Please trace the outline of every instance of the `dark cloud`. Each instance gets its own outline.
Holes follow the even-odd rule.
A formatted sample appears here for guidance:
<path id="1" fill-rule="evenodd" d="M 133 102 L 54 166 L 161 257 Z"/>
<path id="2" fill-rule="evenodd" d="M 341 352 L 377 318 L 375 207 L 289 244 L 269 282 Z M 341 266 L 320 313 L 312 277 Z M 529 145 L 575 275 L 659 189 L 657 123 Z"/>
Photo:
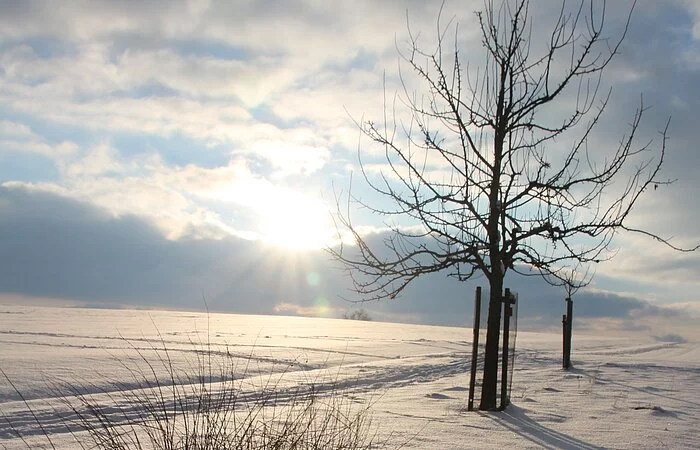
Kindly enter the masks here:
<path id="1" fill-rule="evenodd" d="M 672 334 L 668 334 L 660 336 L 656 336 L 654 337 L 657 342 L 674 343 L 685 343 L 687 342 L 686 338 L 680 335 L 671 333 Z"/>
<path id="2" fill-rule="evenodd" d="M 312 305 L 321 299 L 332 300 L 337 296 L 337 285 L 342 284 L 340 272 L 330 269 L 324 253 L 307 255 L 284 252 L 255 242 L 233 237 L 219 240 L 186 238 L 168 240 L 151 224 L 142 218 L 128 215 L 117 217 L 91 205 L 51 193 L 23 188 L 0 187 L 0 261 L 0 285 L 4 292 L 33 296 L 72 299 L 95 305 L 143 305 L 203 309 L 203 295 L 211 309 L 242 312 L 272 313 L 278 303 Z"/>
<path id="3" fill-rule="evenodd" d="M 17 189 L 2 188 L 2 214 L 0 218 L 0 233 L 3 237 L 0 248 L 4 268 L 0 277 L 4 290 L 32 295 L 94 300 L 136 302 L 148 300 L 179 303 L 184 289 L 193 276 L 208 270 L 211 263 L 221 256 L 217 247 L 205 241 L 196 241 L 175 243 L 164 239 L 159 231 L 143 220 L 134 216 L 116 218 L 97 208 L 53 194 Z"/>
<path id="4" fill-rule="evenodd" d="M 221 240 L 183 238 L 169 241 L 150 223 L 136 216 L 115 217 L 89 204 L 46 192 L 16 187 L 0 187 L 0 285 L 4 292 L 37 297 L 70 299 L 98 307 L 129 305 L 204 309 L 203 296 L 212 310 L 253 313 L 275 313 L 282 304 L 298 306 L 300 311 L 308 311 L 316 305 L 330 305 L 332 315 L 357 306 L 339 298 L 359 299 L 348 290 L 349 283 L 343 272 L 322 253 L 289 253 L 255 242 L 231 237 Z M 433 274 L 417 280 L 399 299 L 363 304 L 372 316 L 380 320 L 400 320 L 435 324 L 468 325 L 472 320 L 474 289 L 477 285 L 488 286 L 482 278 L 464 284 L 441 274 Z M 564 310 L 564 291 L 549 286 L 537 277 L 508 277 L 505 284 L 520 295 L 520 320 L 523 327 L 556 327 Z M 581 318 L 636 318 L 642 316 L 667 316 L 679 313 L 635 298 L 584 290 L 575 296 L 575 315 Z"/>

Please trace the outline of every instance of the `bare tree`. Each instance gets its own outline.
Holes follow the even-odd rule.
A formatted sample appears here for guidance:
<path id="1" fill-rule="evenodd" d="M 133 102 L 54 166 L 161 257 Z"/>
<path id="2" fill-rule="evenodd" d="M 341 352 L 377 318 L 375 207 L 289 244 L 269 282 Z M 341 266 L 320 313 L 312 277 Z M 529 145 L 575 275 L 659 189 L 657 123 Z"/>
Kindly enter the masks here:
<path id="1" fill-rule="evenodd" d="M 583 265 L 579 263 L 570 268 L 568 268 L 557 273 L 554 277 L 544 274 L 544 278 L 550 285 L 564 288 L 567 298 L 571 298 L 581 289 L 589 285 L 592 280 L 594 275 L 591 271 L 591 267 L 587 265 Z"/>
<path id="2" fill-rule="evenodd" d="M 525 275 L 539 275 L 562 280 L 570 267 L 600 262 L 610 256 L 609 249 L 613 236 L 620 231 L 639 233 L 682 251 L 657 234 L 628 225 L 629 214 L 647 188 L 672 182 L 658 178 L 666 148 L 667 123 L 655 147 L 652 142 L 636 143 L 645 107 L 642 101 L 617 144 L 612 148 L 598 148 L 591 133 L 599 125 L 612 93 L 602 87 L 601 77 L 626 36 L 633 5 L 618 37 L 612 41 L 602 34 L 606 15 L 605 3 L 583 0 L 572 10 L 562 2 L 541 49 L 534 41 L 528 0 L 504 0 L 501 4 L 488 0 L 477 15 L 485 58 L 478 67 L 466 63 L 457 45 L 458 27 L 452 21 L 444 27 L 437 16 L 438 37 L 435 51 L 423 52 L 409 26 L 409 49 L 398 52 L 426 89 L 422 95 L 413 92 L 402 76 L 403 90 L 390 101 L 385 101 L 382 122 L 358 121 L 362 133 L 384 149 L 384 169 L 378 172 L 360 159 L 364 181 L 384 198 L 373 204 L 348 194 L 348 210 L 339 207 L 340 224 L 350 232 L 358 246 L 333 248 L 330 252 L 347 266 L 356 290 L 364 300 L 394 298 L 419 276 L 442 271 L 463 281 L 481 273 L 489 281 L 490 293 L 484 374 L 480 410 L 496 408 L 498 346 L 504 276 L 511 271 Z M 362 235 L 349 216 L 352 201 L 383 218 L 392 231 L 380 244 Z M 455 30 L 454 44 L 448 43 L 447 31 Z"/>
<path id="3" fill-rule="evenodd" d="M 562 271 L 553 276 L 544 275 L 545 280 L 550 284 L 554 286 L 563 287 L 566 293 L 566 313 L 563 317 L 563 368 L 568 370 L 571 366 L 572 333 L 573 329 L 573 295 L 592 281 L 593 275 L 590 271 L 590 266 L 582 266 L 580 263 L 565 271 Z"/>
<path id="4" fill-rule="evenodd" d="M 351 311 L 353 312 L 347 311 L 343 314 L 343 318 L 349 320 L 367 321 L 371 321 L 372 319 L 369 313 L 365 310 L 361 308 L 362 309 Z"/>

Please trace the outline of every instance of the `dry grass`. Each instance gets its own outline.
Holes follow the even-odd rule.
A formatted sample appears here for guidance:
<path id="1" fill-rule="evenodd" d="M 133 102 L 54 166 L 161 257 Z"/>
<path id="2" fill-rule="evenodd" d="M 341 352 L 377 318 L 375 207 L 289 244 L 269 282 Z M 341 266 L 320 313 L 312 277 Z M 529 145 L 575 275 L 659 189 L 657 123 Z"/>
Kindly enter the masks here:
<path id="1" fill-rule="evenodd" d="M 284 381 L 288 371 L 270 371 L 265 377 L 252 374 L 253 357 L 243 358 L 233 356 L 227 351 L 213 350 L 209 343 L 197 345 L 196 357 L 183 366 L 176 365 L 165 342 L 161 340 L 160 345 L 144 351 L 130 345 L 136 357 L 118 359 L 130 379 L 110 380 L 99 387 L 87 383 L 55 381 L 51 387 L 59 393 L 63 414 L 57 414 L 78 448 L 192 450 L 219 449 L 368 449 L 390 447 L 388 440 L 380 441 L 371 421 L 371 403 L 354 403 L 346 393 L 338 390 L 334 381 L 312 380 L 291 385 Z M 51 432 L 47 430 L 19 391 L 15 389 L 31 414 L 48 447 L 55 448 Z M 15 433 L 29 449 L 33 447 L 16 429 Z"/>

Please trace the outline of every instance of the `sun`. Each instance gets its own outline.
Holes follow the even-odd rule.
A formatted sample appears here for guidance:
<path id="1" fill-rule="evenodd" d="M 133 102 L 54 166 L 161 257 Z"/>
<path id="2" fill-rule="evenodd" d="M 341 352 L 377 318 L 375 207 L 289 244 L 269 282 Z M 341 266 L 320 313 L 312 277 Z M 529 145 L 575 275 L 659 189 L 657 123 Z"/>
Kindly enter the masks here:
<path id="1" fill-rule="evenodd" d="M 333 242 L 334 233 L 329 211 L 321 201 L 293 191 L 287 191 L 273 203 L 268 205 L 260 211 L 260 224 L 258 232 L 263 241 L 283 248 L 297 250 L 309 250 L 325 248 Z"/>

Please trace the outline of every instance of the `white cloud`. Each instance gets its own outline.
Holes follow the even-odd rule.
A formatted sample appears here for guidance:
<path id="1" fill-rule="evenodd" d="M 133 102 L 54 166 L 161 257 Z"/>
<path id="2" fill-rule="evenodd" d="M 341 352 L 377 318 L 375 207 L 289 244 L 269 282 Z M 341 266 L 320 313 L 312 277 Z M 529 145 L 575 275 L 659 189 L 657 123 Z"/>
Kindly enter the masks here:
<path id="1" fill-rule="evenodd" d="M 118 157 L 116 152 L 106 141 L 93 147 L 78 158 L 65 159 L 59 162 L 64 177 L 71 179 L 86 176 L 93 176 L 112 173 L 117 174 L 123 173 L 125 170 L 124 164 L 117 160 Z"/>
<path id="2" fill-rule="evenodd" d="M 30 127 L 26 125 L 21 123 L 4 120 L 0 120 L 0 136 L 7 137 L 31 138 L 35 137 Z"/>
<path id="3" fill-rule="evenodd" d="M 693 26 L 692 30 L 694 39 L 700 41 L 700 5 L 697 1 L 693 0 L 679 0 L 679 3 L 685 7 L 689 12 L 693 20 Z"/>
<path id="4" fill-rule="evenodd" d="M 303 203 L 307 211 L 326 211 L 317 194 L 332 182 L 345 189 L 360 134 L 350 118 L 383 121 L 384 75 L 389 106 L 396 90 L 400 92 L 395 45 L 405 47 L 407 8 L 414 31 L 429 50 L 432 45 L 439 2 L 261 2 L 158 1 L 127 4 L 97 0 L 62 3 L 60 7 L 50 2 L 20 2 L 0 6 L 0 38 L 5 43 L 0 51 L 0 149 L 9 152 L 32 152 L 52 158 L 62 178 L 50 182 L 39 176 L 28 185 L 91 201 L 118 215 L 134 214 L 150 218 L 168 237 L 241 235 L 259 239 L 261 223 L 276 221 L 270 210 L 295 215 L 289 204 Z M 626 101 L 646 89 L 672 106 L 696 110 L 697 63 L 700 8 L 691 0 L 678 0 L 669 5 L 640 0 L 629 39 L 605 80 L 621 92 L 622 100 L 611 107 L 603 125 L 604 132 L 590 148 L 609 149 L 629 119 Z M 694 176 L 697 127 L 688 113 L 679 127 L 678 151 L 669 152 L 669 176 L 691 179 L 685 186 L 651 193 L 634 216 L 635 222 L 690 243 L 698 237 L 693 224 L 699 220 Z M 619 239 L 622 250 L 613 265 L 605 266 L 612 278 L 649 282 L 662 287 L 671 280 L 685 289 L 696 289 L 697 258 L 651 248 L 647 239 Z M 461 24 L 460 54 L 473 70 L 482 62 L 473 12 L 483 3 L 448 1 L 445 6 L 445 23 L 456 13 Z M 226 148 L 231 159 L 226 163 L 212 163 L 205 154 L 190 153 L 180 165 L 171 164 L 147 142 L 153 136 L 194 142 L 198 149 Z M 361 147 L 369 172 L 387 171 L 382 148 L 362 139 Z M 687 11 L 691 20 L 682 24 L 652 22 L 671 6 Z M 428 158 L 428 169 L 432 178 L 447 178 L 444 161 Z M 609 4 L 611 24 L 618 28 L 627 2 Z M 409 95 L 424 92 L 404 64 L 402 71 Z M 538 23 L 546 23 L 556 10 L 531 4 Z M 399 100 L 396 120 L 400 125 L 410 123 Z M 116 148 L 114 143 L 126 134 L 134 148 Z M 370 220 L 360 228 L 368 233 L 385 230 Z M 665 122 L 665 103 L 650 111 Z M 648 22 L 659 26 L 647 42 L 648 32 Z M 51 135 L 70 135 L 72 130 L 83 136 L 54 139 Z M 534 45 L 538 45 L 541 28 L 534 27 Z M 303 221 L 288 226 L 303 228 Z M 654 124 L 645 138 L 655 133 Z"/>
<path id="5" fill-rule="evenodd" d="M 236 152 L 236 153 L 249 154 L 259 156 L 267 160 L 281 175 L 298 173 L 301 174 L 307 174 L 315 172 L 322 168 L 330 158 L 330 153 L 327 148 L 307 145 L 302 145 L 290 142 L 280 141 L 259 140 L 253 143 L 249 151 Z"/>
<path id="6" fill-rule="evenodd" d="M 30 127 L 25 124 L 4 120 L 0 122 L 0 151 L 27 152 L 36 153 L 57 160 L 73 154 L 78 150 L 78 146 L 74 143 L 69 141 L 64 141 L 57 144 L 50 144 L 40 136 L 33 132 Z"/>
<path id="7" fill-rule="evenodd" d="M 138 153 L 128 157 L 123 156 L 106 141 L 85 149 L 81 149 L 56 160 L 62 178 L 59 182 L 43 183 L 20 183 L 20 185 L 90 202 L 118 216 L 130 214 L 148 218 L 169 238 L 175 239 L 184 235 L 219 238 L 232 235 L 258 239 L 284 240 L 290 235 L 306 236 L 305 241 L 330 239 L 332 234 L 328 209 L 313 191 L 305 192 L 278 181 L 269 180 L 252 172 L 245 159 L 238 157 L 230 160 L 227 165 L 210 168 L 195 165 L 173 166 L 166 164 L 157 153 Z M 292 152 L 288 155 L 262 152 L 263 156 L 269 157 L 280 171 L 294 170 L 301 173 L 317 170 L 327 156 L 327 150 L 309 147 L 308 154 Z"/>
<path id="8" fill-rule="evenodd" d="M 235 141 L 250 133 L 254 136 L 268 132 L 271 127 L 263 124 L 247 124 L 246 119 L 250 116 L 245 111 L 233 105 L 223 102 L 203 102 L 178 98 L 155 98 L 137 99 L 113 97 L 100 98 L 89 102 L 77 103 L 67 99 L 54 98 L 50 101 L 38 95 L 34 97 L 12 97 L 0 95 L 0 99 L 15 110 L 60 123 L 83 127 L 96 131 L 133 132 L 166 136 L 181 134 L 197 139 L 223 141 Z"/>

